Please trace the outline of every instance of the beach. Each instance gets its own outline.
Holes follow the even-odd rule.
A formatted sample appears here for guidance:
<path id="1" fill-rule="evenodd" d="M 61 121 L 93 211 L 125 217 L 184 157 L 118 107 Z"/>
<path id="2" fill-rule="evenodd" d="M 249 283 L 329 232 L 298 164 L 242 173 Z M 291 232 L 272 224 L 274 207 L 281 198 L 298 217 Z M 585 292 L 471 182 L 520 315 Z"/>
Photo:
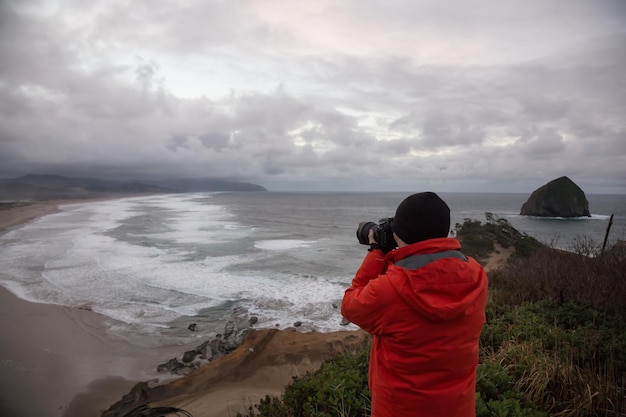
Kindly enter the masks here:
<path id="1" fill-rule="evenodd" d="M 187 350 L 196 348 L 197 344 L 160 347 L 143 347 L 111 338 L 106 330 L 112 324 L 110 319 L 89 310 L 28 302 L 17 297 L 0 285 L 0 368 L 0 415 L 23 417 L 96 417 L 119 400 L 139 382 L 147 382 L 150 387 L 182 378 L 157 373 L 156 367 L 171 358 L 180 357 Z M 291 331 L 262 330 L 253 332 L 235 352 L 208 364 L 185 378 L 185 386 L 195 390 L 195 395 L 181 395 L 175 385 L 165 402 L 194 411 L 194 416 L 218 417 L 232 415 L 267 395 L 279 395 L 293 377 L 315 369 L 326 359 L 342 350 L 345 346 L 358 344 L 366 337 L 362 332 L 302 333 Z M 0 233 L 48 214 L 56 212 L 59 204 L 74 203 L 78 201 L 35 202 L 27 206 L 9 208 L 0 211 Z"/>
<path id="2" fill-rule="evenodd" d="M 156 373 L 156 365 L 193 347 L 177 346 L 165 348 L 140 348 L 108 339 L 104 331 L 106 327 L 102 317 L 94 312 L 22 301 L 0 286 L 0 328 L 3 336 L 0 345 L 0 390 L 1 394 L 0 415 L 22 417 L 41 416 L 96 417 L 119 400 L 139 382 L 148 382 L 152 386 L 178 378 Z M 185 378 L 185 393 L 179 392 L 174 380 L 172 391 L 161 402 L 188 410 L 195 416 L 215 417 L 232 415 L 267 395 L 279 395 L 294 376 L 316 369 L 322 361 L 341 351 L 347 341 L 354 346 L 365 338 L 361 332 L 305 333 L 268 330 L 256 332 L 236 351 L 203 367 Z M 268 340 L 267 332 L 278 332 Z"/>
<path id="3" fill-rule="evenodd" d="M 73 402 L 75 396 L 90 388 L 98 391 L 98 395 L 90 397 L 95 411 L 107 407 L 135 384 L 121 375 L 131 376 L 143 374 L 143 367 L 155 366 L 149 362 L 160 359 L 136 354 L 132 348 L 107 340 L 102 318 L 92 312 L 24 301 L 16 297 L 4 288 L 0 287 L 0 327 L 2 334 L 0 353 L 2 371 L 0 375 L 0 415 L 13 416 L 90 416 L 80 405 L 80 397 Z M 72 407 L 73 413 L 66 413 Z"/>
<path id="4" fill-rule="evenodd" d="M 20 417 L 97 416 L 130 389 L 136 382 L 165 377 L 156 373 L 157 365 L 185 350 L 187 346 L 172 346 L 159 348 L 134 346 L 123 341 L 111 339 L 105 331 L 111 323 L 103 316 L 88 310 L 28 302 L 17 297 L 0 285 L 0 368 L 0 414 Z M 35 202 L 27 206 L 5 209 L 0 211 L 0 233 L 44 215 L 56 212 L 59 204 L 81 202 L 75 201 Z"/>

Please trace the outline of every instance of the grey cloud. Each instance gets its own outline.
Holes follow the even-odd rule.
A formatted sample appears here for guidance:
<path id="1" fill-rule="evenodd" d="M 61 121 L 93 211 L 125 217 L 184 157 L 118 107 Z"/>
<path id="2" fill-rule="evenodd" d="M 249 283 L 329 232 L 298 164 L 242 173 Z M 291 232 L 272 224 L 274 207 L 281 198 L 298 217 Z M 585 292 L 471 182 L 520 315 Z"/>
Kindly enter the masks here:
<path id="1" fill-rule="evenodd" d="M 81 62 L 85 57 L 79 50 L 85 46 L 81 42 L 81 37 L 77 30 L 68 28 L 45 13 L 38 10 L 50 5 L 45 2 L 30 1 L 26 2 L 5 0 L 0 3 L 0 15 L 3 20 L 0 25 L 0 75 L 4 81 L 14 85 L 61 85 L 71 80 L 67 73 L 81 74 Z"/>
<path id="2" fill-rule="evenodd" d="M 412 142 L 410 138 L 402 138 L 404 139 L 399 139 L 383 141 L 376 142 L 376 153 L 382 158 L 392 157 L 398 155 L 400 156 L 408 154 L 411 150 L 411 146 Z"/>
<path id="3" fill-rule="evenodd" d="M 315 53 L 314 45 L 283 26 L 263 21 L 250 4 L 235 2 L 155 2 L 142 0 L 129 7 L 127 2 L 107 2 L 93 18 L 93 4 L 60 2 L 73 10 L 66 20 L 55 21 L 56 14 L 47 15 L 34 3 L 0 1 L 0 175 L 48 170 L 139 177 L 165 173 L 176 176 L 204 175 L 244 178 L 336 178 L 361 177 L 364 173 L 377 178 L 418 178 L 424 181 L 484 181 L 489 178 L 515 182 L 522 176 L 537 183 L 572 172 L 601 184 L 601 178 L 625 188 L 626 128 L 623 117 L 626 112 L 626 35 L 615 31 L 625 9 L 612 1 L 594 7 L 575 0 L 567 11 L 558 2 L 519 4 L 511 9 L 475 0 L 470 8 L 427 2 L 361 2 L 356 10 L 350 2 L 340 11 L 335 3 L 320 6 L 320 14 L 353 23 L 355 33 L 377 20 L 385 30 L 363 33 L 363 42 L 376 42 L 375 35 L 416 42 L 404 55 L 390 43 L 388 54 Z M 207 57 L 200 72 L 215 65 L 243 72 L 242 80 L 262 80 L 266 89 L 232 86 L 231 96 L 177 97 L 171 88 L 168 70 L 173 61 L 184 69 Z M 445 38 L 444 48 L 455 46 L 448 41 L 468 36 L 468 44 L 485 45 L 491 57 L 518 38 L 527 43 L 516 59 L 479 64 L 432 63 L 415 59 L 408 53 L 426 46 L 415 33 Z M 508 34 L 533 22 L 536 29 L 507 39 L 491 39 L 498 34 Z M 123 59 L 107 61 L 106 51 L 123 54 Z M 590 30 L 569 38 L 571 32 L 590 24 Z M 552 22 L 555 10 L 566 17 Z M 529 46 L 547 36 L 546 45 Z M 422 27 L 414 28 L 416 14 Z M 428 29 L 441 24 L 437 33 Z"/>
<path id="4" fill-rule="evenodd" d="M 187 149 L 189 148 L 188 144 L 188 137 L 184 135 L 176 134 L 172 134 L 169 141 L 165 144 L 165 147 L 171 151 L 176 152 L 178 148 Z"/>
<path id="5" fill-rule="evenodd" d="M 264 126 L 271 131 L 281 131 L 292 128 L 297 125 L 303 120 L 306 120 L 309 114 L 313 111 L 313 107 L 308 103 L 298 100 L 279 89 L 273 94 L 248 94 L 244 95 L 234 103 L 235 123 L 241 127 L 253 127 Z"/>
<path id="6" fill-rule="evenodd" d="M 517 141 L 515 146 L 524 154 L 533 158 L 546 159 L 551 158 L 555 156 L 562 155 L 566 145 L 563 140 L 563 136 L 553 129 L 550 128 L 546 129 L 528 129 Z"/>
<path id="7" fill-rule="evenodd" d="M 423 139 L 416 148 L 419 149 L 434 149 L 442 147 L 461 145 L 470 145 L 476 143 L 481 143 L 484 138 L 485 133 L 478 119 L 471 119 L 468 115 L 462 114 L 447 113 L 442 110 L 437 110 L 427 115 L 418 125 L 421 126 L 421 130 Z"/>
<path id="8" fill-rule="evenodd" d="M 229 145 L 230 139 L 230 135 L 226 133 L 213 132 L 201 135 L 200 135 L 199 139 L 204 145 L 206 147 L 212 148 L 218 150 L 223 149 Z"/>

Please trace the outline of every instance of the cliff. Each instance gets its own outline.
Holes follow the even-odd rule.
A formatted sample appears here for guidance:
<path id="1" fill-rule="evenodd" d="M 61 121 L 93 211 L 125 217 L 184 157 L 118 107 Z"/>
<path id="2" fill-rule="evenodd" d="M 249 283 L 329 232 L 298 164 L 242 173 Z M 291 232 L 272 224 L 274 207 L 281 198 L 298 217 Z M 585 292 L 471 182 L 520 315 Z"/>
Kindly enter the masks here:
<path id="1" fill-rule="evenodd" d="M 534 191 L 521 209 L 520 214 L 524 215 L 544 217 L 561 217 L 568 218 L 590 216 L 588 201 L 583 190 L 567 177 L 563 176 L 548 183 Z"/>
<path id="2" fill-rule="evenodd" d="M 128 394 L 102 414 L 103 417 L 125 417 L 156 416 L 167 415 L 163 411 L 181 410 L 180 415 L 191 415 L 195 417 L 217 417 L 233 415 L 237 412 L 245 412 L 247 407 L 257 403 L 266 395 L 279 396 L 295 376 L 300 376 L 318 369 L 324 361 L 346 350 L 354 350 L 362 346 L 370 336 L 363 331 L 343 331 L 328 333 L 285 331 L 273 329 L 251 330 L 241 345 L 231 353 L 201 367 L 191 373 L 166 384 L 150 387 L 148 383 L 140 383 Z"/>

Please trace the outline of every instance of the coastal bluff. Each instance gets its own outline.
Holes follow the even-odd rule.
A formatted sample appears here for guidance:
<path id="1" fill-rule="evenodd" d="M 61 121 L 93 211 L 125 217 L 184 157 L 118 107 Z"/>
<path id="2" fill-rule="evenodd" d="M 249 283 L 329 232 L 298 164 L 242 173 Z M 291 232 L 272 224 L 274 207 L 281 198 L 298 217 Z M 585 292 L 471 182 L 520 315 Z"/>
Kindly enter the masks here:
<path id="1" fill-rule="evenodd" d="M 367 342 L 369 335 L 363 331 L 340 331 L 328 333 L 288 331 L 275 329 L 250 330 L 240 346 L 230 353 L 164 385 L 149 386 L 146 382 L 139 383 L 128 394 L 102 414 L 103 417 L 118 417 L 161 416 L 164 411 L 181 410 L 196 417 L 216 417 L 233 415 L 237 412 L 244 412 L 246 407 L 256 403 L 266 395 L 280 395 L 293 378 L 317 370 L 324 361 L 346 350 L 355 350 Z"/>
<path id="2" fill-rule="evenodd" d="M 585 194 L 582 189 L 566 176 L 564 176 L 551 181 L 534 191 L 528 199 L 522 206 L 520 211 L 520 215 L 543 217 L 561 217 L 565 218 L 586 217 L 590 217 L 589 204 Z"/>

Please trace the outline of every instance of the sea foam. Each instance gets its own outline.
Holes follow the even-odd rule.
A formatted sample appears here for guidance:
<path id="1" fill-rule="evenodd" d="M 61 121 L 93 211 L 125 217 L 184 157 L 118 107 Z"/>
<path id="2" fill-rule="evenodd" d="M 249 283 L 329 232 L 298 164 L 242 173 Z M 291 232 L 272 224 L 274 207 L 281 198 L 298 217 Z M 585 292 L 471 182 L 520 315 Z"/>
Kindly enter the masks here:
<path id="1" fill-rule="evenodd" d="M 275 231 L 262 227 L 242 224 L 230 210 L 213 202 L 211 195 L 188 194 L 133 198 L 62 206 L 60 211 L 0 236 L 0 262 L 4 273 L 12 277 L 9 283 L 2 283 L 19 296 L 33 301 L 88 308 L 118 321 L 111 331 L 130 334 L 143 332 L 160 335 L 181 324 L 181 318 L 203 324 L 200 328 L 214 329 L 223 324 L 229 306 L 240 305 L 259 317 L 259 326 L 286 327 L 299 320 L 321 330 L 339 330 L 341 318 L 337 307 L 346 285 L 316 273 L 307 275 L 290 271 L 302 262 L 303 250 L 316 252 L 317 240 L 285 238 Z M 292 259 L 283 257 L 289 251 L 296 256 Z M 288 262 L 279 268 L 279 260 Z"/>

